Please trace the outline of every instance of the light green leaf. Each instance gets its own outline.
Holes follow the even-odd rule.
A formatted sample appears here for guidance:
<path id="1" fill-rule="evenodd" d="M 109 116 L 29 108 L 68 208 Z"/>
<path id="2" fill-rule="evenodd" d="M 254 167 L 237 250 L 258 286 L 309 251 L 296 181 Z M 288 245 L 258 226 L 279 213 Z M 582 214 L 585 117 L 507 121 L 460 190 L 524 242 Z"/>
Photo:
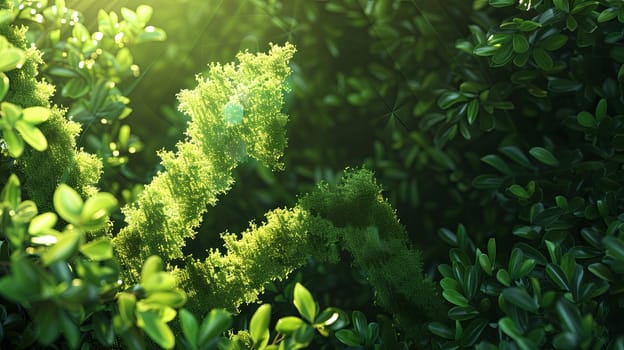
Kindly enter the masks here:
<path id="1" fill-rule="evenodd" d="M 0 51 L 0 72 L 10 71 L 16 68 L 20 68 L 23 64 L 26 57 L 24 51 L 17 48 L 5 48 Z"/>
<path id="2" fill-rule="evenodd" d="M 149 293 L 148 297 L 140 301 L 140 303 L 149 304 L 155 304 L 159 306 L 168 306 L 172 308 L 178 308 L 183 306 L 186 302 L 186 294 L 182 290 L 178 289 L 176 290 L 165 290 L 157 291 Z"/>
<path id="3" fill-rule="evenodd" d="M 138 324 L 156 344 L 165 349 L 172 349 L 175 344 L 175 338 L 173 333 L 166 323 L 162 321 L 157 312 L 153 311 L 145 311 L 143 312 L 138 312 Z"/>
<path id="4" fill-rule="evenodd" d="M 43 133 L 36 127 L 30 124 L 23 120 L 19 120 L 15 123 L 15 127 L 19 132 L 26 143 L 27 143 L 36 150 L 41 152 L 47 149 L 48 145 L 47 139 Z"/>
<path id="5" fill-rule="evenodd" d="M 136 10 L 136 14 L 138 18 L 142 23 L 143 24 L 147 24 L 151 18 L 153 13 L 153 9 L 151 6 L 142 4 L 138 6 Z"/>
<path id="6" fill-rule="evenodd" d="M 102 227 L 105 224 L 107 216 L 117 207 L 118 201 L 111 193 L 100 192 L 86 200 L 82 209 L 80 220 L 81 226 L 89 230 L 96 230 Z"/>
<path id="7" fill-rule="evenodd" d="M 88 258 L 94 261 L 102 261 L 112 259 L 113 253 L 112 244 L 110 238 L 106 237 L 101 237 L 97 239 L 82 245 L 78 250 Z"/>
<path id="8" fill-rule="evenodd" d="M 131 24 L 137 24 L 137 16 L 135 12 L 127 8 L 123 7 L 121 9 L 121 14 L 124 19 L 125 20 Z"/>
<path id="9" fill-rule="evenodd" d="M 12 129 L 3 129 L 3 137 L 5 141 L 10 155 L 14 158 L 19 158 L 23 152 L 24 148 L 24 142 L 22 138 Z"/>
<path id="10" fill-rule="evenodd" d="M 8 77 L 2 72 L 0 72 L 0 101 L 2 101 L 6 95 L 8 91 L 10 86 L 10 82 Z"/>
<path id="11" fill-rule="evenodd" d="M 0 10 L 0 25 L 3 25 L 12 22 L 14 19 L 13 11 L 8 9 L 4 9 Z"/>
<path id="12" fill-rule="evenodd" d="M 54 206 L 56 211 L 59 215 L 62 218 L 66 221 L 73 224 L 78 223 L 83 206 L 83 201 L 78 193 L 66 184 L 59 184 L 54 194 L 53 199 Z"/>
<path id="13" fill-rule="evenodd" d="M 121 321 L 121 329 L 117 329 L 121 334 L 124 330 L 133 326 L 135 322 L 136 298 L 134 294 L 123 292 L 125 293 L 119 293 L 117 298 L 117 302 L 119 313 L 119 318 Z"/>
<path id="14" fill-rule="evenodd" d="M 83 238 L 82 232 L 75 230 L 64 231 L 58 238 L 57 243 L 46 250 L 41 256 L 42 263 L 47 266 L 55 262 L 66 260 L 74 254 L 78 249 Z"/>
<path id="15" fill-rule="evenodd" d="M 51 114 L 50 108 L 34 106 L 36 107 L 32 107 L 26 108 L 22 110 L 22 120 L 28 123 L 33 125 L 37 125 L 44 122 L 48 120 Z"/>
<path id="16" fill-rule="evenodd" d="M 271 304 L 262 304 L 256 311 L 253 315 L 250 322 L 249 331 L 254 344 L 254 347 L 258 349 L 263 349 L 268 343 L 270 336 L 269 326 L 271 314 Z"/>
<path id="17" fill-rule="evenodd" d="M 165 31 L 161 29 L 151 26 L 147 26 L 144 31 L 138 34 L 135 38 L 135 42 L 136 44 L 144 42 L 163 41 L 167 38 Z"/>
<path id="18" fill-rule="evenodd" d="M 0 106 L 2 114 L 2 117 L 10 127 L 13 127 L 16 121 L 20 120 L 22 117 L 22 108 L 18 106 L 8 102 L 3 102 Z"/>
<path id="19" fill-rule="evenodd" d="M 21 201 L 21 194 L 20 183 L 19 179 L 15 174 L 11 174 L 9 178 L 0 195 L 2 199 L 2 201 L 12 209 L 16 209 Z"/>
<path id="20" fill-rule="evenodd" d="M 58 219 L 56 214 L 51 212 L 47 212 L 39 215 L 33 218 L 30 222 L 28 232 L 35 235 L 45 233 L 54 227 Z"/>
<path id="21" fill-rule="evenodd" d="M 288 316 L 286 317 L 280 318 L 277 322 L 275 327 L 276 331 L 282 334 L 288 335 L 292 334 L 300 328 L 308 324 L 300 318 L 295 316 Z"/>
<path id="22" fill-rule="evenodd" d="M 318 311 L 318 307 L 311 294 L 304 286 L 297 282 L 294 288 L 294 304 L 299 312 L 308 322 L 313 323 Z"/>

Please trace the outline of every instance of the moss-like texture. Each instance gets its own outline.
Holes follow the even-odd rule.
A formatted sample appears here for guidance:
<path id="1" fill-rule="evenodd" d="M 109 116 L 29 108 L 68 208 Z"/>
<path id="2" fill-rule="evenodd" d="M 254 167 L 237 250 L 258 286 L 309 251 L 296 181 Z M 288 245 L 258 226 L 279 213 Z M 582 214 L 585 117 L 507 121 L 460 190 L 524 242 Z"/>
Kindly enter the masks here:
<path id="1" fill-rule="evenodd" d="M 123 209 L 128 224 L 114 240 L 115 250 L 127 272 L 128 282 L 137 282 L 138 270 L 144 260 L 151 255 L 158 255 L 167 263 L 183 257 L 182 249 L 186 240 L 193 237 L 207 205 L 215 205 L 218 195 L 228 191 L 233 181 L 232 170 L 249 155 L 272 167 L 280 167 L 279 159 L 286 144 L 285 127 L 287 116 L 281 112 L 283 101 L 284 81 L 290 71 L 288 63 L 295 50 L 293 45 L 273 46 L 268 54 L 253 55 L 248 53 L 238 54 L 239 65 L 212 65 L 206 78 L 199 78 L 197 89 L 180 92 L 181 110 L 192 116 L 186 140 L 177 144 L 177 153 L 167 152 L 161 153 L 162 163 L 166 170 L 156 176 L 144 190 L 135 204 Z"/>
<path id="2" fill-rule="evenodd" d="M 76 149 L 76 138 L 80 131 L 80 125 L 65 118 L 63 109 L 50 106 L 50 98 L 55 88 L 51 85 L 36 79 L 38 72 L 37 68 L 42 62 L 40 54 L 35 48 L 28 47 L 25 38 L 26 28 L 7 24 L 0 27 L 0 34 L 6 37 L 10 43 L 26 52 L 26 60 L 20 68 L 12 70 L 6 73 L 10 81 L 10 89 L 4 100 L 25 108 L 35 106 L 51 107 L 53 111 L 49 120 L 39 126 L 48 141 L 48 149 L 43 152 L 38 152 L 28 147 L 25 152 L 20 158 L 15 160 L 15 169 L 29 198 L 35 201 L 40 209 L 44 211 L 52 209 L 52 197 L 57 185 L 62 182 L 67 184 L 76 189 L 85 197 L 92 195 L 96 190 L 95 186 L 99 180 L 102 169 L 102 162 L 94 156 Z M 1 2 L 0 7 L 8 7 L 7 2 Z"/>
<path id="3" fill-rule="evenodd" d="M 241 238 L 233 234 L 224 235 L 226 252 L 222 254 L 214 249 L 204 261 L 186 258 L 187 269 L 176 271 L 184 289 L 190 292 L 189 303 L 198 313 L 212 307 L 222 307 L 235 311 L 242 304 L 255 302 L 269 282 L 285 278 L 291 272 L 305 264 L 310 255 L 319 261 L 336 262 L 343 250 L 353 256 L 353 265 L 363 271 L 375 291 L 378 304 L 395 315 L 405 329 L 415 331 L 423 318 L 438 319 L 447 313 L 439 292 L 434 282 L 423 276 L 421 254 L 409 245 L 404 227 L 399 222 L 391 206 L 381 195 L 381 189 L 375 182 L 371 173 L 365 170 L 350 172 L 337 187 L 320 186 L 317 190 L 303 197 L 293 209 L 278 209 L 268 213 L 264 225 L 253 226 L 243 233 Z"/>

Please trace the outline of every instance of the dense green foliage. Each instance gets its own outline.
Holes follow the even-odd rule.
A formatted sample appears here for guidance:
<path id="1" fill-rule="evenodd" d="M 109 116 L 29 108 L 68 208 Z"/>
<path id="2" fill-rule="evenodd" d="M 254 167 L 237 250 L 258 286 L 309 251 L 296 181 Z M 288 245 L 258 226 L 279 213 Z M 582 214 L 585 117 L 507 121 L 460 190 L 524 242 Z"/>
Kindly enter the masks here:
<path id="1" fill-rule="evenodd" d="M 2 134 L 0 253 L 0 348 L 46 347 L 61 348 L 96 347 L 210 349 L 383 348 L 624 349 L 621 326 L 624 228 L 622 185 L 624 47 L 624 5 L 613 0 L 335 1 L 154 1 L 148 6 L 126 0 L 121 8 L 84 7 L 86 2 L 0 0 L 0 130 Z M 209 65 L 205 72 L 191 79 L 208 62 L 230 62 L 238 51 L 237 63 Z"/>

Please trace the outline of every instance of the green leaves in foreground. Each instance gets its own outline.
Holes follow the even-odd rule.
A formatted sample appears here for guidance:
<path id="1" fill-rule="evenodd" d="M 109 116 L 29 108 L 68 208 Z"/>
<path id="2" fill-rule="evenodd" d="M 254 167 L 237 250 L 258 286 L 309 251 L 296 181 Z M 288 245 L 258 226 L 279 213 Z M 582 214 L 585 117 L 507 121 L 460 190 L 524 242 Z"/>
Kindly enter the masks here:
<path id="1" fill-rule="evenodd" d="M 0 102 L 0 129 L 8 151 L 10 156 L 16 158 L 20 157 L 24 149 L 25 142 L 38 151 L 43 151 L 48 147 L 47 140 L 43 134 L 36 126 L 46 121 L 49 117 L 51 112 L 48 108 L 35 106 L 23 109 L 19 106 L 8 102 Z M 4 36 L 0 36 L 0 101 L 2 101 L 8 92 L 10 87 L 10 81 L 5 72 L 15 69 L 19 69 L 25 62 L 26 56 L 24 51 L 11 45 Z"/>
<path id="2" fill-rule="evenodd" d="M 47 108 L 43 107 L 31 107 L 24 109 L 8 102 L 2 102 L 0 105 L 0 128 L 10 156 L 16 158 L 20 157 L 24 149 L 24 142 L 28 144 L 38 151 L 44 151 L 48 145 L 46 137 L 36 126 L 46 121 L 52 112 Z"/>
<path id="3" fill-rule="evenodd" d="M 136 344 L 140 344 L 143 340 L 138 329 L 143 330 L 148 337 L 162 348 L 169 349 L 175 347 L 175 337 L 168 323 L 176 317 L 177 313 L 176 309 L 182 307 L 186 301 L 186 293 L 177 287 L 177 282 L 171 273 L 164 271 L 162 260 L 156 256 L 150 256 L 143 265 L 140 284 L 125 292 L 120 293 L 117 298 L 118 313 L 113 318 L 113 327 L 116 334 L 120 335 L 127 347 L 134 348 Z M 199 333 L 187 313 L 184 317 L 186 332 L 190 335 Z"/>

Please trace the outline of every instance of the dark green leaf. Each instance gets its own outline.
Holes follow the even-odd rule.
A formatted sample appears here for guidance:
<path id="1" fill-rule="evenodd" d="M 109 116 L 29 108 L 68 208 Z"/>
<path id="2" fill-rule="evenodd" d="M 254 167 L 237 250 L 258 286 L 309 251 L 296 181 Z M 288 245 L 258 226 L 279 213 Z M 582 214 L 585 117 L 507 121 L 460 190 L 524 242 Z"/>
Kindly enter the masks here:
<path id="1" fill-rule="evenodd" d="M 51 303 L 46 303 L 39 306 L 37 312 L 33 313 L 35 324 L 38 330 L 38 340 L 44 345 L 49 345 L 55 341 L 60 334 L 59 311 L 55 305 Z"/>
<path id="2" fill-rule="evenodd" d="M 498 189 L 502 185 L 504 181 L 502 177 L 495 175 L 479 175 L 473 179 L 472 184 L 474 188 L 481 189 Z"/>
<path id="3" fill-rule="evenodd" d="M 554 63 L 551 56 L 544 49 L 537 47 L 533 49 L 533 53 L 532 56 L 537 66 L 541 69 L 545 71 L 550 71 L 553 67 Z"/>
<path id="4" fill-rule="evenodd" d="M 84 79 L 80 78 L 75 78 L 68 81 L 62 89 L 61 94 L 66 97 L 74 99 L 77 99 L 85 95 L 89 92 L 90 88 L 88 84 Z"/>
<path id="5" fill-rule="evenodd" d="M 514 146 L 506 146 L 499 149 L 499 151 L 516 163 L 528 169 L 532 169 L 533 167 L 528 158 L 518 147 Z"/>
<path id="6" fill-rule="evenodd" d="M 464 307 L 460 306 L 455 306 L 448 311 L 448 317 L 452 319 L 452 320 L 463 321 L 475 318 L 480 312 L 471 306 Z"/>
<path id="7" fill-rule="evenodd" d="M 450 340 L 454 339 L 455 332 L 444 324 L 437 322 L 432 322 L 427 325 L 427 327 L 430 332 L 442 338 L 448 339 Z M 360 344 L 355 344 L 353 345 L 342 342 L 347 345 L 356 346 Z"/>
<path id="8" fill-rule="evenodd" d="M 515 0 L 489 0 L 489 5 L 493 7 L 504 7 L 511 6 L 515 4 Z"/>
<path id="9" fill-rule="evenodd" d="M 468 122 L 471 126 L 473 124 L 477 117 L 479 112 L 479 101 L 476 99 L 474 99 L 468 103 L 467 110 L 467 116 Z"/>
<path id="10" fill-rule="evenodd" d="M 509 192 L 515 196 L 520 199 L 526 200 L 529 199 L 531 195 L 527 192 L 525 188 L 519 185 L 515 184 L 513 184 L 508 188 Z"/>
<path id="11" fill-rule="evenodd" d="M 610 269 L 605 265 L 601 263 L 593 263 L 588 266 L 588 270 L 598 277 L 604 280 L 609 281 L 614 281 L 614 277 Z"/>
<path id="12" fill-rule="evenodd" d="M 517 287 L 512 287 L 503 289 L 502 296 L 505 300 L 518 307 L 526 311 L 534 313 L 538 312 L 539 306 L 532 296 L 531 297 L 525 289 Z"/>
<path id="13" fill-rule="evenodd" d="M 447 109 L 453 105 L 460 102 L 465 102 L 467 99 L 464 95 L 458 92 L 451 91 L 443 94 L 442 94 L 438 100 L 438 106 L 443 109 Z"/>
<path id="14" fill-rule="evenodd" d="M 348 346 L 358 346 L 362 344 L 359 337 L 352 330 L 346 329 L 341 329 L 343 330 L 338 330 L 335 334 L 336 338 L 342 343 Z"/>
<path id="15" fill-rule="evenodd" d="M 566 44 L 568 40 L 568 36 L 563 34 L 555 34 L 553 35 L 546 37 L 548 38 L 543 39 L 539 42 L 539 46 L 545 50 L 550 51 L 554 51 L 559 49 L 565 45 Z"/>
<path id="16" fill-rule="evenodd" d="M 569 0 L 553 0 L 553 2 L 556 8 L 557 9 L 563 12 L 568 13 L 570 10 L 569 4 Z"/>
<path id="17" fill-rule="evenodd" d="M 558 265 L 552 264 L 548 264 L 546 267 L 546 274 L 553 283 L 559 288 L 563 290 L 569 290 L 568 280 L 564 272 Z"/>
<path id="18" fill-rule="evenodd" d="M 557 93 L 566 93 L 578 91 L 583 87 L 582 83 L 566 79 L 559 78 L 553 77 L 548 78 L 548 84 L 547 86 L 549 91 Z"/>
<path id="19" fill-rule="evenodd" d="M 582 334 L 582 325 L 580 310 L 574 305 L 563 297 L 556 303 L 556 309 L 560 319 L 562 321 L 564 328 L 573 333 L 578 334 Z"/>
<path id="20" fill-rule="evenodd" d="M 558 166 L 559 162 L 554 156 L 551 152 L 544 148 L 540 147 L 534 147 L 529 150 L 530 154 L 536 159 L 542 163 L 551 166 Z"/>
<path id="21" fill-rule="evenodd" d="M 523 20 L 518 27 L 518 30 L 526 32 L 533 31 L 542 26 L 540 23 L 534 21 L 528 20 Z"/>
<path id="22" fill-rule="evenodd" d="M 495 46 L 492 46 L 484 44 L 478 46 L 474 48 L 473 53 L 478 56 L 484 56 L 482 57 L 492 56 L 498 52 L 499 48 Z"/>
<path id="23" fill-rule="evenodd" d="M 511 170 L 504 160 L 499 157 L 500 156 L 490 154 L 485 156 L 481 158 L 481 161 L 495 168 L 501 172 L 506 175 L 508 175 L 513 174 Z"/>
<path id="24" fill-rule="evenodd" d="M 524 35 L 520 34 L 514 34 L 513 37 L 513 50 L 517 53 L 523 53 L 527 51 L 528 51 L 530 45 L 527 39 Z"/>
<path id="25" fill-rule="evenodd" d="M 613 257 L 619 261 L 624 262 L 624 242 L 618 238 L 611 236 L 603 238 L 602 242 L 606 249 L 608 254 Z"/>
<path id="26" fill-rule="evenodd" d="M 68 344 L 70 349 L 74 349 L 78 348 L 81 333 L 77 325 L 65 311 L 59 313 L 59 317 L 61 329 Z"/>

